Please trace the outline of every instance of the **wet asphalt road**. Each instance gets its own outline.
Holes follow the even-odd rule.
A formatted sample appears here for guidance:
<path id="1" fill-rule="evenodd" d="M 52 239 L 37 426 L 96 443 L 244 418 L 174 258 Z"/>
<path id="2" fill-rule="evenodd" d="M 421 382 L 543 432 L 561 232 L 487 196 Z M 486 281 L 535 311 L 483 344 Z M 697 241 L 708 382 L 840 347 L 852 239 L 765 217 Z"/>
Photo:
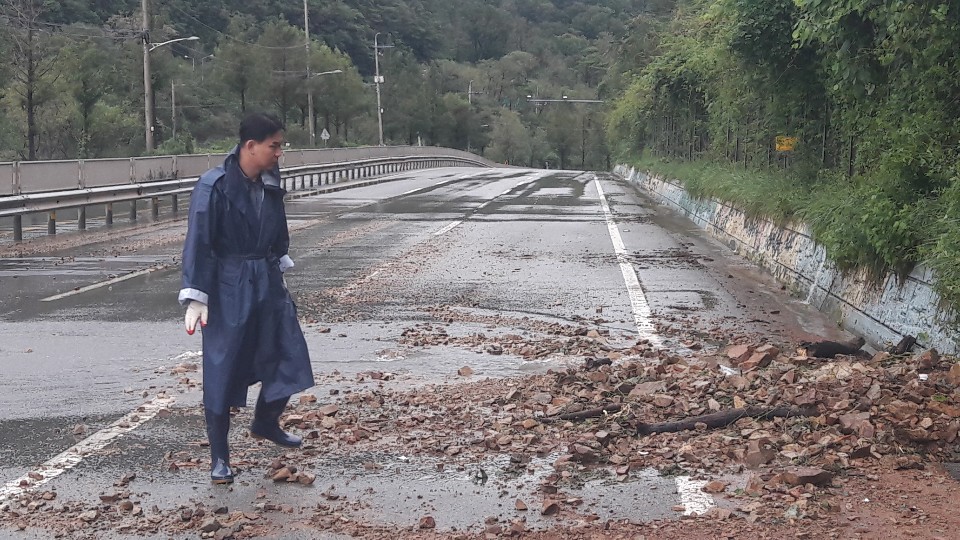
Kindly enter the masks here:
<path id="1" fill-rule="evenodd" d="M 461 365 L 471 365 L 479 376 L 503 377 L 544 370 L 571 359 L 532 363 L 507 356 L 479 358 L 470 350 L 432 348 L 411 351 L 395 345 L 403 329 L 431 319 L 430 306 L 448 306 L 478 316 L 503 315 L 566 323 L 593 322 L 625 344 L 636 340 L 645 323 L 667 323 L 675 331 L 654 330 L 666 347 L 677 347 L 724 332 L 766 332 L 789 338 L 809 333 L 836 336 L 830 323 L 680 217 L 659 211 L 632 186 L 608 175 L 560 171 L 457 169 L 405 173 L 386 183 L 288 201 L 292 256 L 298 265 L 286 277 L 299 302 L 316 374 L 352 375 L 373 369 L 400 374 L 393 384 L 404 387 L 452 379 Z M 43 487 L 58 492 L 58 500 L 93 500 L 125 473 L 138 472 L 144 504 L 175 506 L 192 498 L 222 498 L 233 509 L 251 505 L 258 489 L 277 490 L 267 479 L 225 492 L 209 485 L 202 468 L 173 475 L 158 469 L 165 453 L 203 438 L 198 389 L 178 384 L 177 364 L 198 361 L 199 338 L 183 333 L 181 308 L 175 303 L 179 284 L 179 256 L 185 223 L 181 217 L 123 233 L 122 238 L 34 256 L 0 260 L 0 483 L 10 483 L 162 394 L 172 398 L 171 415 L 136 420 L 134 429 L 114 437 Z M 451 491 L 472 501 L 450 510 L 455 525 L 466 530 L 497 512 L 496 499 L 455 476 L 438 475 L 430 463 L 411 463 L 394 456 L 395 471 L 355 479 L 349 492 L 380 509 L 365 519 L 409 525 L 418 507 L 390 493 Z M 676 489 L 645 489 L 664 480 L 650 476 L 626 488 L 634 506 L 608 509 L 609 515 L 645 519 L 669 516 L 677 500 Z M 333 460 L 325 473 L 325 485 L 356 474 L 356 461 Z M 634 270 L 642 290 L 640 301 L 626 287 L 624 264 Z M 475 331 L 510 333 L 513 329 L 464 324 L 449 331 L 467 334 Z M 338 380 L 320 378 L 315 394 L 327 400 Z M 42 530 L 15 532 L 0 526 L 0 537 L 45 537 Z M 316 504 L 299 493 L 272 493 L 294 505 Z M 278 517 L 277 531 L 285 531 L 293 517 Z M 623 256 L 618 259 L 614 234 L 622 238 Z M 126 276 L 135 277 L 83 291 L 88 287 Z M 369 486 L 383 487 L 381 495 L 369 495 Z M 596 487 L 601 499 L 610 488 Z M 287 530 L 275 537 L 298 537 Z"/>

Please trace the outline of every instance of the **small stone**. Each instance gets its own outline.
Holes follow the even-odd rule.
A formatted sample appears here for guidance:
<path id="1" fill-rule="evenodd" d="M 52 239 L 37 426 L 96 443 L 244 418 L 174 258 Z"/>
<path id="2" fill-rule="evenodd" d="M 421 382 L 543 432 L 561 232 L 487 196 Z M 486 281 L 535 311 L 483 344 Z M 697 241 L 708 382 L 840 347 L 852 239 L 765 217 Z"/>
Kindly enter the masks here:
<path id="1" fill-rule="evenodd" d="M 339 410 L 339 406 L 336 404 L 331 404 L 322 407 L 318 409 L 318 413 L 325 416 L 332 416 L 336 414 Z"/>
<path id="2" fill-rule="evenodd" d="M 222 524 L 215 518 L 209 518 L 204 521 L 200 528 L 202 532 L 208 533 L 212 533 L 217 531 L 222 528 Z"/>
<path id="3" fill-rule="evenodd" d="M 516 510 L 521 511 L 526 511 L 529 509 L 528 508 L 527 504 L 523 501 L 519 499 L 517 499 L 515 503 L 515 506 Z"/>
<path id="4" fill-rule="evenodd" d="M 271 477 L 274 482 L 278 482 L 285 481 L 289 479 L 293 476 L 294 472 L 288 467 L 283 467 L 275 473 Z"/>
<path id="5" fill-rule="evenodd" d="M 89 523 L 94 521 L 99 518 L 99 512 L 96 510 L 92 510 L 81 513 L 78 517 L 83 521 Z"/>
<path id="6" fill-rule="evenodd" d="M 433 529 L 437 526 L 435 520 L 432 516 L 425 516 L 420 519 L 419 526 L 420 529 Z"/>
<path id="7" fill-rule="evenodd" d="M 662 394 L 654 395 L 653 402 L 655 406 L 663 408 L 668 407 L 674 403 L 675 399 L 673 396 Z"/>
<path id="8" fill-rule="evenodd" d="M 724 482 L 715 480 L 707 483 L 702 489 L 703 492 L 714 494 L 721 493 L 725 491 L 728 485 Z"/>
<path id="9" fill-rule="evenodd" d="M 472 376 L 474 372 L 473 369 L 467 366 L 463 366 L 465 367 L 461 367 L 458 371 L 459 376 L 467 377 Z"/>

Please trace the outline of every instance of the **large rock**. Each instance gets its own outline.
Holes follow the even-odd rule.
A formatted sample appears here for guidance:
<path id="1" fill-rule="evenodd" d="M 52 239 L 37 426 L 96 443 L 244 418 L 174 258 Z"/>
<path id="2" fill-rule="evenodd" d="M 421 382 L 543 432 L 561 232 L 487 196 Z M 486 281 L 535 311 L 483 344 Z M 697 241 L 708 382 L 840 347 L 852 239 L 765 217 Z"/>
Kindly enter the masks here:
<path id="1" fill-rule="evenodd" d="M 818 468 L 806 467 L 785 470 L 781 475 L 782 480 L 790 486 L 802 486 L 808 484 L 819 486 L 829 485 L 832 481 L 835 475 L 834 473 Z"/>

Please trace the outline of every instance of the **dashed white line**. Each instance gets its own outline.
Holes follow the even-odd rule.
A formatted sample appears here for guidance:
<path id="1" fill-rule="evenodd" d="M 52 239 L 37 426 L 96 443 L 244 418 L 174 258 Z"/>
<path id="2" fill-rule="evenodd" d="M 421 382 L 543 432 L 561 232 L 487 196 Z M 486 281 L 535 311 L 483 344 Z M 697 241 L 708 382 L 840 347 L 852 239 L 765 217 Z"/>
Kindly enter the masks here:
<path id="1" fill-rule="evenodd" d="M 482 209 L 499 198 L 509 194 L 518 187 L 531 183 L 537 180 L 537 178 L 522 181 L 512 188 L 506 190 L 495 197 L 479 205 L 473 212 Z M 455 221 L 445 226 L 433 234 L 436 236 L 440 236 L 448 232 L 463 223 L 463 219 L 458 221 Z"/>
<path id="2" fill-rule="evenodd" d="M 86 292 L 118 283 L 172 267 L 172 264 L 164 264 L 138 271 L 132 272 L 128 274 L 86 286 L 64 293 L 44 298 L 39 301 L 43 302 L 48 302 L 57 300 Z"/>
<path id="3" fill-rule="evenodd" d="M 630 299 L 635 321 L 640 337 L 646 339 L 654 346 L 662 346 L 662 340 L 656 332 L 648 302 L 635 270 L 627 258 L 628 254 L 618 228 L 606 199 L 599 179 L 595 178 L 595 184 L 599 194 L 600 201 L 605 217 L 608 229 L 625 282 Z"/>
<path id="4" fill-rule="evenodd" d="M 21 477 L 6 483 L 0 490 L 0 504 L 8 499 L 17 497 L 46 483 L 82 462 L 85 457 L 103 449 L 115 439 L 135 429 L 155 417 L 157 413 L 173 404 L 176 399 L 160 393 L 155 399 L 146 402 L 135 410 L 39 466 L 34 470 Z"/>
<path id="5" fill-rule="evenodd" d="M 450 223 L 434 233 L 435 236 L 440 236 L 448 232 L 462 223 L 462 221 L 455 221 Z"/>

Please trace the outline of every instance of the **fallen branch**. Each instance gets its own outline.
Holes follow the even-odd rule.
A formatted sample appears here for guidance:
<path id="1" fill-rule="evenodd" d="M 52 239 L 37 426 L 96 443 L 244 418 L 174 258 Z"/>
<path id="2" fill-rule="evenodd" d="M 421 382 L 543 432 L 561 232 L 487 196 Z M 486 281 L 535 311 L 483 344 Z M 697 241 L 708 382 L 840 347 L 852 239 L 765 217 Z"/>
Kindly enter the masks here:
<path id="1" fill-rule="evenodd" d="M 859 337 L 849 342 L 841 342 L 824 340 L 813 342 L 801 342 L 798 348 L 798 352 L 808 357 L 817 358 L 832 358 L 838 355 L 853 355 L 857 354 L 865 343 L 864 338 Z"/>
<path id="2" fill-rule="evenodd" d="M 768 419 L 778 417 L 817 416 L 818 412 L 815 407 L 779 407 L 775 408 L 751 407 L 746 407 L 698 416 L 679 421 L 649 424 L 641 422 L 637 424 L 637 435 L 646 435 L 656 433 L 678 432 L 680 431 L 696 429 L 697 424 L 704 424 L 708 428 L 717 428 L 731 424 L 742 418 Z"/>
<path id="3" fill-rule="evenodd" d="M 559 420 L 566 421 L 576 421 L 600 417 L 621 411 L 621 405 L 617 404 L 610 404 L 599 408 L 577 412 L 561 414 L 557 416 L 542 418 L 543 422 L 550 422 Z"/>

